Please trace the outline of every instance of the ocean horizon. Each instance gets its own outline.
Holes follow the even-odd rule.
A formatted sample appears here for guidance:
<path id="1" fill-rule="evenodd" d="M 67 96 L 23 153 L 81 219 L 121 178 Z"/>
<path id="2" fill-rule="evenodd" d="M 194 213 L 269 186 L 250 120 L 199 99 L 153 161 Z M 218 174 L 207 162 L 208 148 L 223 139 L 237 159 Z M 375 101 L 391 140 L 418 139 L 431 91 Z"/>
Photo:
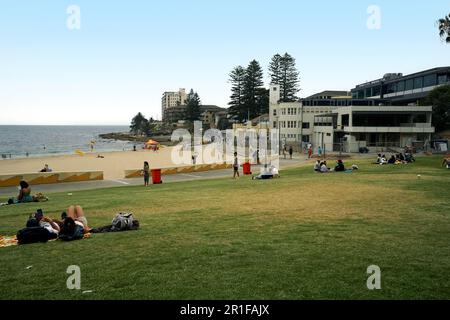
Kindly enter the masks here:
<path id="1" fill-rule="evenodd" d="M 94 152 L 104 152 L 130 150 L 133 148 L 134 142 L 120 141 L 106 139 L 102 139 L 98 136 L 102 134 L 116 132 L 129 132 L 129 126 L 93 125 L 0 125 L 0 159 L 54 156 L 63 155 L 74 154 L 77 149 L 88 153 L 91 149 L 91 141 L 95 141 L 94 146 Z"/>

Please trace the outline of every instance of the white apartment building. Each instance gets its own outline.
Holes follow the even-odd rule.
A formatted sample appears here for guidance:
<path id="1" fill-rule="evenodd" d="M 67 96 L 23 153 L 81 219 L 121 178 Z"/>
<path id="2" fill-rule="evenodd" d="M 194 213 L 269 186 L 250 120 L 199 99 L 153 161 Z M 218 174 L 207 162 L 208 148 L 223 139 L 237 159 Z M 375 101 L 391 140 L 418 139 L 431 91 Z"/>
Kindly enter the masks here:
<path id="1" fill-rule="evenodd" d="M 185 88 L 180 88 L 178 92 L 164 92 L 162 96 L 161 103 L 161 112 L 163 122 L 164 120 L 165 114 L 165 110 L 168 108 L 176 107 L 182 105 L 186 105 L 187 101 L 187 97 L 186 90 Z"/>
<path id="2" fill-rule="evenodd" d="M 302 140 L 304 145 L 308 143 L 314 143 L 314 126 L 315 116 L 332 112 L 333 108 L 332 106 L 303 106 L 302 101 L 292 102 L 280 102 L 280 85 L 271 85 L 270 89 L 269 112 L 269 119 L 270 127 L 276 129 L 280 129 L 280 143 L 282 146 L 287 145 L 299 148 Z"/>

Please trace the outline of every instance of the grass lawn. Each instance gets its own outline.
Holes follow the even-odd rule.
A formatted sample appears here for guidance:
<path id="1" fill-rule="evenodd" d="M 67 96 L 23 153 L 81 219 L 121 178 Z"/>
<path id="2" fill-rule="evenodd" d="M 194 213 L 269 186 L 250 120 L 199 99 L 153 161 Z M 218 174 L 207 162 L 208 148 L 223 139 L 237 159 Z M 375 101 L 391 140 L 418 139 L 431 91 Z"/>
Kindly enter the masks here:
<path id="1" fill-rule="evenodd" d="M 66 193 L 51 194 L 49 203 L 0 207 L 0 234 L 11 235 L 24 226 L 29 214 L 40 207 L 51 217 L 59 217 L 61 211 L 73 203 L 83 205 L 91 226 L 107 225 L 118 210 L 131 211 L 141 223 L 141 229 L 136 232 L 92 235 L 89 239 L 67 243 L 59 241 L 41 244 L 0 248 L 0 299 L 395 299 L 450 299 L 450 171 L 440 167 L 441 157 L 421 157 L 416 164 L 401 166 L 378 166 L 362 160 L 354 162 L 360 166 L 359 172 L 351 173 L 315 174 L 311 165 L 283 171 L 281 179 L 254 181 L 247 177 L 174 183 L 145 187 L 125 187 L 77 192 L 70 196 Z M 366 288 L 367 267 L 373 264 L 381 267 L 382 290 L 371 290 Z M 81 290 L 68 290 L 66 269 L 70 264 L 81 267 Z M 83 290 L 94 291 L 82 295 Z"/>

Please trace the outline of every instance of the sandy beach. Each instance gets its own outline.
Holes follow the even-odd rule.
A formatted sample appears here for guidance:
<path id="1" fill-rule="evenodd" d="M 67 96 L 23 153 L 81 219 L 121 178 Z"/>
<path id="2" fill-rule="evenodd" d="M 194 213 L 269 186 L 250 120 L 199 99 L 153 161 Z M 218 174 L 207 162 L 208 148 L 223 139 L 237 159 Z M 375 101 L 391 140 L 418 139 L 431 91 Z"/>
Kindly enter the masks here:
<path id="1" fill-rule="evenodd" d="M 81 171 L 104 171 L 104 179 L 119 179 L 124 177 L 124 170 L 143 168 L 143 162 L 148 160 L 151 168 L 163 168 L 175 166 L 171 159 L 171 155 L 172 147 L 165 147 L 156 152 L 147 150 L 131 151 L 104 152 L 100 153 L 95 152 L 87 153 L 83 156 L 74 154 L 70 155 L 15 159 L 0 160 L 0 175 L 9 174 L 38 173 L 47 163 L 54 172 Z M 100 154 L 105 158 L 96 158 Z"/>

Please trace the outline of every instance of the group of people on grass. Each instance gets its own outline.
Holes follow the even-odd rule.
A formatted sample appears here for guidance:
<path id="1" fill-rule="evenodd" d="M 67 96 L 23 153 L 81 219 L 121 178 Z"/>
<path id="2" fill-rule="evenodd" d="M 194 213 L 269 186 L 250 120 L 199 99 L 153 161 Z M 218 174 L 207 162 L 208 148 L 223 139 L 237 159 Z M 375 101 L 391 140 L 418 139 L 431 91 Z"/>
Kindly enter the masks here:
<path id="1" fill-rule="evenodd" d="M 376 164 L 384 165 L 385 164 L 397 164 L 395 165 L 401 164 L 405 164 L 415 162 L 415 158 L 414 157 L 411 153 L 407 152 L 405 153 L 392 154 L 390 158 L 388 160 L 387 157 L 383 154 L 384 155 L 380 154 L 377 155 Z"/>
<path id="2" fill-rule="evenodd" d="M 326 160 L 320 161 L 322 160 L 317 160 L 314 166 L 314 171 L 317 172 L 321 173 L 336 172 L 341 172 L 357 170 L 358 168 L 355 164 L 354 166 L 353 164 L 351 169 L 346 169 L 344 163 L 341 159 L 338 159 L 335 164 L 334 168 L 329 168 Z"/>
<path id="3" fill-rule="evenodd" d="M 92 229 L 88 226 L 88 222 L 86 216 L 82 207 L 78 205 L 71 206 L 65 211 L 61 213 L 61 219 L 53 219 L 44 215 L 43 211 L 39 209 L 29 217 L 25 228 L 18 231 L 16 236 L 19 244 L 28 244 L 40 242 L 46 242 L 50 240 L 57 239 L 68 241 L 79 240 L 84 239 L 86 234 L 93 233 L 101 233 L 134 230 L 139 230 L 139 221 L 134 219 L 132 213 L 127 213 L 121 212 L 116 214 L 110 225 Z"/>
<path id="4" fill-rule="evenodd" d="M 66 211 L 61 213 L 61 219 L 53 219 L 43 214 L 42 210 L 38 210 L 34 215 L 34 217 L 30 217 L 27 223 L 27 228 L 31 228 L 40 227 L 46 229 L 53 238 L 60 238 L 64 240 L 74 240 L 83 238 L 84 234 L 89 233 L 90 229 L 88 226 L 88 222 L 83 210 L 82 207 L 77 205 L 78 206 L 70 206 Z"/>

